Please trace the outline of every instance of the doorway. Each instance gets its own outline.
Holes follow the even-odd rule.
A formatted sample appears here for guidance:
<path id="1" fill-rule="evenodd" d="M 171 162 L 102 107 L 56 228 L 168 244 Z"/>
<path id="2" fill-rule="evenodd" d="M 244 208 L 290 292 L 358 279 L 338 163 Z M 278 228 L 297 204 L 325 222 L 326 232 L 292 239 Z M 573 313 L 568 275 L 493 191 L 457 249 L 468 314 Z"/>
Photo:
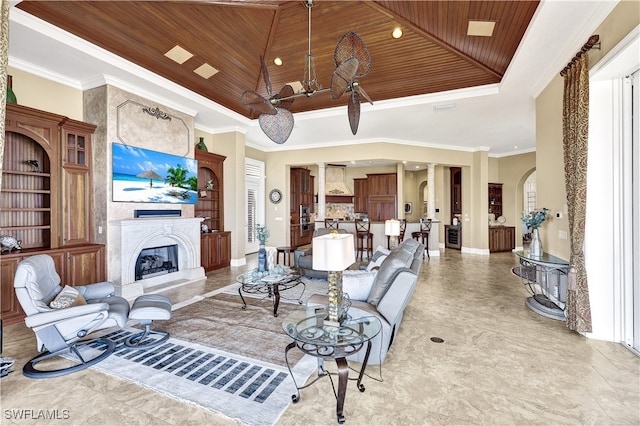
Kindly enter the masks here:
<path id="1" fill-rule="evenodd" d="M 245 254 L 256 253 L 259 249 L 259 242 L 256 237 L 256 224 L 265 224 L 265 190 L 264 173 L 265 167 L 264 162 L 248 158 L 245 158 L 245 186 L 246 190 L 245 199 L 246 212 L 245 233 L 246 237 L 245 246 Z"/>
<path id="2" fill-rule="evenodd" d="M 640 356 L 640 267 L 637 261 L 640 255 L 640 151 L 639 77 L 640 73 L 640 25 L 614 47 L 590 69 L 589 144 L 589 160 L 585 249 L 586 264 L 589 276 L 591 307 L 595 337 L 619 342 Z"/>

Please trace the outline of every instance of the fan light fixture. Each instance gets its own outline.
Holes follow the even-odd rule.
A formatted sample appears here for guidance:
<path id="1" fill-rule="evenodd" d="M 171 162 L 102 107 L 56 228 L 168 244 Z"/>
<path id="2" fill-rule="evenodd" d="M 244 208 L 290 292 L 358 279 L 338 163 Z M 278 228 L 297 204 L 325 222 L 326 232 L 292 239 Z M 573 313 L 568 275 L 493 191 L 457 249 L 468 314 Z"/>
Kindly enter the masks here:
<path id="1" fill-rule="evenodd" d="M 312 0 L 304 0 L 305 5 L 308 9 L 308 50 L 305 56 L 305 65 L 304 74 L 299 90 L 294 90 L 291 84 L 286 84 L 277 94 L 273 94 L 267 68 L 263 57 L 260 57 L 261 63 L 261 71 L 267 92 L 268 99 L 254 91 L 245 91 L 242 95 L 243 104 L 259 114 L 259 123 L 262 130 L 270 139 L 279 144 L 285 143 L 293 130 L 294 120 L 293 115 L 289 110 L 294 100 L 299 97 L 312 97 L 319 93 L 329 92 L 332 99 L 337 100 L 347 92 L 351 92 L 348 104 L 348 117 L 353 136 L 357 133 L 360 113 L 360 96 L 362 95 L 369 103 L 374 104 L 370 98 L 362 88 L 356 78 L 364 77 L 369 73 L 371 62 L 368 49 L 358 34 L 352 31 L 345 33 L 337 44 L 334 54 L 335 69 L 332 78 L 330 88 L 322 88 L 317 80 L 315 62 L 311 49 L 311 10 L 314 5 Z"/>

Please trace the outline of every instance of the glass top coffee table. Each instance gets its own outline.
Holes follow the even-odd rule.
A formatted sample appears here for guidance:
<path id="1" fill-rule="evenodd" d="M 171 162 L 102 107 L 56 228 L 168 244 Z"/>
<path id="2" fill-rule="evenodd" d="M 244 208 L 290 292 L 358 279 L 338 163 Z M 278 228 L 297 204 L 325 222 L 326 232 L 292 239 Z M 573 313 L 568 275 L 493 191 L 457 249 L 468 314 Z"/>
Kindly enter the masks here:
<path id="1" fill-rule="evenodd" d="M 329 377 L 333 385 L 332 375 L 324 369 L 324 359 L 334 359 L 338 369 L 338 392 L 334 392 L 337 402 L 336 411 L 338 423 L 342 424 L 345 420 L 343 412 L 348 380 L 349 368 L 346 357 L 358 352 L 366 346 L 366 353 L 357 380 L 357 386 L 361 393 L 366 390 L 361 382 L 364 375 L 371 349 L 371 340 L 379 334 L 381 330 L 380 320 L 362 310 L 351 307 L 348 312 L 347 319 L 341 322 L 339 326 L 325 325 L 324 320 L 327 315 L 326 307 L 320 306 L 297 310 L 286 316 L 282 323 L 283 330 L 294 340 L 285 348 L 285 360 L 288 368 L 297 390 L 297 394 L 292 395 L 292 402 L 297 403 L 300 398 L 300 390 L 311 385 L 323 377 Z M 287 354 L 294 347 L 309 355 L 316 357 L 318 361 L 318 377 L 306 385 L 298 387 L 290 367 Z"/>
<path id="2" fill-rule="evenodd" d="M 260 276 L 256 275 L 252 272 L 247 272 L 236 277 L 237 282 L 241 284 L 238 291 L 243 304 L 242 309 L 247 309 L 247 304 L 242 293 L 249 294 L 265 294 L 266 297 L 273 298 L 273 311 L 274 317 L 278 316 L 277 312 L 281 296 L 280 292 L 286 290 L 302 285 L 303 289 L 296 301 L 302 305 L 302 297 L 306 289 L 306 285 L 301 279 L 301 275 L 297 269 L 287 268 L 284 273 L 264 276 Z"/>

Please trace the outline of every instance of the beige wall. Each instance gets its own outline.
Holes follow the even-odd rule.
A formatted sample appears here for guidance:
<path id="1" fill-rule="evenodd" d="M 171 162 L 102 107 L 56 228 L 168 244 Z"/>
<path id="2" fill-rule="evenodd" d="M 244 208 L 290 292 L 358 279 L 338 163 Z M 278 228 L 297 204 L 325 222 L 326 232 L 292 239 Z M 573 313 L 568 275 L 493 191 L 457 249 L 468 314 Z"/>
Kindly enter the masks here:
<path id="1" fill-rule="evenodd" d="M 562 114 L 563 80 L 558 73 L 549 84 L 536 99 L 536 151 L 537 201 L 538 207 L 546 207 L 550 209 L 550 213 L 563 212 L 563 219 L 553 219 L 539 228 L 545 251 L 551 254 L 568 260 L 570 255 L 569 240 L 560 238 L 560 233 L 568 230 L 568 220 L 564 210 L 566 203 L 566 195 L 564 181 L 564 173 L 562 139 Z M 635 1 L 621 1 L 607 18 L 593 33 L 600 36 L 602 50 L 592 49 L 589 53 L 589 62 L 592 67 L 635 27 L 640 23 L 639 3 Z M 566 58 L 567 62 L 572 58 Z"/>
<path id="2" fill-rule="evenodd" d="M 536 169 L 536 152 L 522 154 L 500 158 L 497 163 L 498 171 L 498 176 L 495 182 L 503 184 L 503 215 L 506 219 L 506 225 L 515 226 L 519 229 L 516 236 L 516 242 L 520 236 L 519 231 L 521 228 L 521 215 L 524 203 L 523 187 L 525 179 Z"/>
<path id="3" fill-rule="evenodd" d="M 7 67 L 7 73 L 13 76 L 12 87 L 16 95 L 18 104 L 49 112 L 59 114 L 77 120 L 83 121 L 83 94 L 81 88 L 74 88 L 48 80 L 26 72 L 11 67 Z M 42 95 L 46 92 L 46 96 Z"/>

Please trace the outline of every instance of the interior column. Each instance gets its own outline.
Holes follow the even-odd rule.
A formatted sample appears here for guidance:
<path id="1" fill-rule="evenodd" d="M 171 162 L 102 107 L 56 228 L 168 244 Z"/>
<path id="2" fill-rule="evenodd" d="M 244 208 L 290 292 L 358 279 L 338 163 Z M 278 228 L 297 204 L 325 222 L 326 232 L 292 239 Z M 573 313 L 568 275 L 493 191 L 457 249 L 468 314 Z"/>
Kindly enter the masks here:
<path id="1" fill-rule="evenodd" d="M 427 163 L 427 191 L 428 195 L 427 206 L 427 217 L 433 219 L 436 217 L 435 206 L 435 163 Z"/>
<path id="2" fill-rule="evenodd" d="M 325 171 L 325 163 L 317 163 L 318 167 L 318 188 L 317 211 L 317 221 L 324 221 L 325 215 L 325 186 L 326 182 Z"/>

